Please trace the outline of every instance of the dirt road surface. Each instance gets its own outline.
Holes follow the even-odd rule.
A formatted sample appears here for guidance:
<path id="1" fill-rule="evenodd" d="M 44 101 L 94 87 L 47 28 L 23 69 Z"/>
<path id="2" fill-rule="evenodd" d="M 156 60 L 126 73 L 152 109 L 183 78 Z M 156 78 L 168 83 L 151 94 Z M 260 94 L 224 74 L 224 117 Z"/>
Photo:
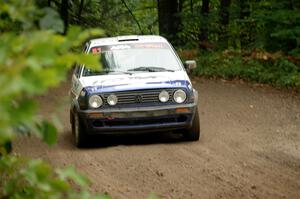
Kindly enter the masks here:
<path id="1" fill-rule="evenodd" d="M 150 135 L 132 136 L 94 137 L 92 147 L 85 149 L 78 149 L 74 147 L 69 123 L 68 88 L 68 82 L 39 99 L 41 106 L 41 114 L 47 116 L 51 113 L 56 113 L 64 125 L 64 129 L 60 132 L 58 142 L 54 147 L 50 147 L 35 138 L 18 139 L 14 146 L 16 152 L 30 157 L 41 158 L 58 167 L 74 165 L 91 179 L 93 183 L 91 190 L 100 193 L 108 192 L 113 198 L 147 198 L 151 193 L 155 193 L 159 198 L 196 198 L 269 198 L 274 199 L 279 198 L 300 199 L 300 94 L 289 91 L 240 83 L 227 82 L 220 80 L 194 79 L 194 86 L 200 93 L 199 107 L 201 126 L 201 140 L 197 142 L 182 142 L 174 135 L 157 133 Z"/>

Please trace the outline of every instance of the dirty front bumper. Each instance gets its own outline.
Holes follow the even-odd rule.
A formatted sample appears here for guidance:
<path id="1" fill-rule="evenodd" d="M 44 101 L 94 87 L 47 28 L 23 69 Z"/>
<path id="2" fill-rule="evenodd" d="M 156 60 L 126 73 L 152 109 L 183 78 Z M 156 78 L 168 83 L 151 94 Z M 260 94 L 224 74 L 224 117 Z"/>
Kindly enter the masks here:
<path id="1" fill-rule="evenodd" d="M 87 110 L 79 111 L 79 116 L 83 123 L 86 129 L 86 133 L 91 134 L 104 134 L 127 133 L 140 133 L 147 132 L 164 131 L 168 131 L 188 128 L 191 126 L 193 117 L 196 110 L 196 104 L 192 104 L 174 105 L 159 107 L 147 107 L 114 109 L 96 110 Z"/>

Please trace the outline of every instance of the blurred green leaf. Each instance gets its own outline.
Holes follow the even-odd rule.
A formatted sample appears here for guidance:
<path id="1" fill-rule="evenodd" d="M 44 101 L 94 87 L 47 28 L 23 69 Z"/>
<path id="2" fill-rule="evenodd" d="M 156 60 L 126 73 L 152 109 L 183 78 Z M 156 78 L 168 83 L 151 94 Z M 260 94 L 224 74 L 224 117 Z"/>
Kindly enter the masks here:
<path id="1" fill-rule="evenodd" d="M 55 126 L 47 121 L 43 121 L 40 125 L 39 123 L 39 128 L 42 134 L 43 138 L 44 141 L 48 144 L 52 145 L 56 143 L 57 137 L 57 132 Z"/>
<path id="2" fill-rule="evenodd" d="M 89 55 L 82 55 L 81 52 L 75 52 L 74 49 L 82 46 L 81 42 L 91 35 L 102 32 L 103 31 L 84 31 L 78 27 L 71 28 L 70 32 L 68 36 L 64 36 L 60 34 L 64 28 L 57 12 L 49 8 L 41 9 L 37 9 L 34 4 L 34 0 L 19 1 L 17 0 L 7 0 L 0 3 L 0 33 L 0 84 L 3 85 L 0 90 L 0 179 L 0 198 L 52 199 L 69 198 L 98 198 L 87 190 L 88 179 L 79 173 L 72 167 L 65 169 L 55 170 L 48 164 L 41 160 L 33 160 L 17 157 L 11 154 L 7 155 L 5 151 L 6 147 L 17 134 L 34 134 L 43 139 L 47 144 L 51 145 L 55 143 L 57 139 L 57 130 L 53 124 L 48 121 L 44 120 L 44 117 L 51 118 L 49 115 L 42 117 L 37 114 L 37 108 L 36 97 L 44 93 L 51 87 L 59 85 L 66 78 L 66 74 L 73 64 L 78 63 L 89 65 L 93 67 L 100 67 L 99 58 Z M 59 124 L 57 120 L 53 119 L 55 125 Z M 74 182 L 78 189 L 73 189 Z"/>
<path id="3" fill-rule="evenodd" d="M 86 186 L 90 183 L 88 179 L 84 176 L 78 173 L 73 166 L 70 166 L 63 170 L 58 170 L 58 174 L 59 176 L 62 180 L 66 180 L 68 179 L 73 181 L 78 185 L 82 186 Z"/>
<path id="4" fill-rule="evenodd" d="M 83 64 L 92 69 L 102 70 L 102 68 L 100 62 L 100 56 L 98 55 L 86 54 L 82 54 L 78 56 L 77 57 L 77 63 Z"/>
<path id="5" fill-rule="evenodd" d="M 64 29 L 64 25 L 57 12 L 51 8 L 47 7 L 48 8 L 44 8 L 43 10 L 45 14 L 39 21 L 40 28 L 43 29 L 50 30 L 48 29 L 53 30 L 59 33 L 63 33 Z"/>
<path id="6" fill-rule="evenodd" d="M 158 199 L 158 197 L 153 193 L 151 193 L 148 197 L 147 199 Z"/>

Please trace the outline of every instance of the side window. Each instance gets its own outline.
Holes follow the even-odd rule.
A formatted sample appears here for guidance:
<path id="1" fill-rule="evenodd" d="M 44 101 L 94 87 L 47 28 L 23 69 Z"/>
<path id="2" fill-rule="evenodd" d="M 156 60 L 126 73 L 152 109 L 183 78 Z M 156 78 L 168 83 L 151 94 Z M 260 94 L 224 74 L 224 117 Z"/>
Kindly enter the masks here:
<path id="1" fill-rule="evenodd" d="M 77 78 L 81 77 L 80 76 L 81 71 L 82 67 L 82 65 L 76 64 L 75 66 L 74 73 Z M 84 46 L 83 53 L 86 53 L 87 51 L 89 46 L 87 42 Z"/>
<path id="2" fill-rule="evenodd" d="M 87 53 L 89 47 L 89 43 L 85 43 L 85 47 L 84 48 L 83 53 Z"/>
<path id="3" fill-rule="evenodd" d="M 77 78 L 79 78 L 80 77 L 81 65 L 77 64 L 76 63 L 74 73 Z"/>

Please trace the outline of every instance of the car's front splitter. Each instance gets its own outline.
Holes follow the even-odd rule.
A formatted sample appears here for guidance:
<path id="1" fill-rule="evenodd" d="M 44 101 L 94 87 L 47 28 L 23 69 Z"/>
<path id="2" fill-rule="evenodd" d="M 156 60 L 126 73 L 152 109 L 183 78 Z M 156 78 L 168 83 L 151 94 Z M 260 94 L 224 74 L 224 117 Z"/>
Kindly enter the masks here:
<path id="1" fill-rule="evenodd" d="M 196 105 L 192 104 L 186 104 L 180 106 L 158 107 L 137 108 L 123 109 L 99 110 L 85 111 L 79 112 L 79 115 L 82 120 L 88 134 L 104 134 L 127 133 L 147 132 L 164 131 L 168 131 L 187 128 L 191 126 L 191 122 L 194 115 Z"/>

